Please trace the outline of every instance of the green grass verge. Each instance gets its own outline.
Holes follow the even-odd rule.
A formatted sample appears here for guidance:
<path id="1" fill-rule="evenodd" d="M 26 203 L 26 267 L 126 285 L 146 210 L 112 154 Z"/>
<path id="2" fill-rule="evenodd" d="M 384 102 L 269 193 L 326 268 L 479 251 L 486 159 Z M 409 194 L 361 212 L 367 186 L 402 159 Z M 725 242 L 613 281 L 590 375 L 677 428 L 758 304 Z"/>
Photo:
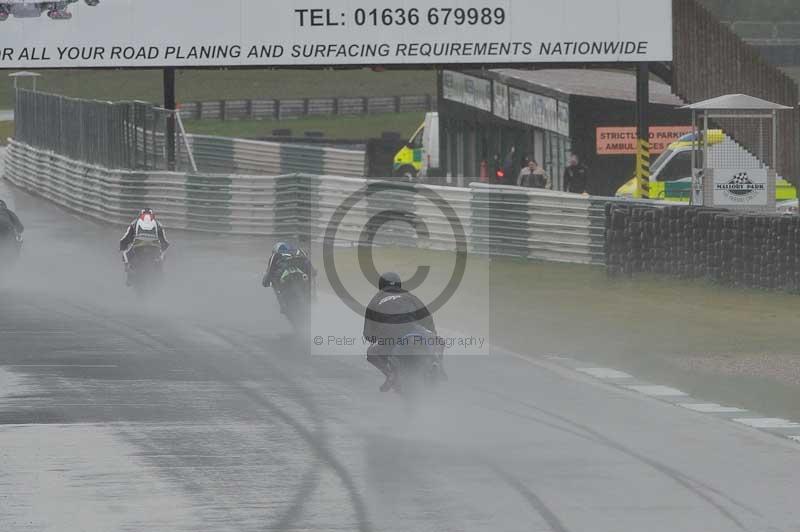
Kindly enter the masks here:
<path id="1" fill-rule="evenodd" d="M 436 94 L 436 77 L 434 71 L 397 71 L 375 72 L 363 69 L 348 70 L 179 70 L 176 79 L 178 102 L 217 100 L 224 99 L 283 98 Z M 162 73 L 158 70 L 50 70 L 42 71 L 38 83 L 39 90 L 77 97 L 117 101 L 135 99 L 153 102 L 162 102 Z M 13 90 L 7 81 L 0 84 L 0 109 L 13 109 Z"/>
<path id="2" fill-rule="evenodd" d="M 382 132 L 389 131 L 400 133 L 403 139 L 408 139 L 424 120 L 425 113 L 406 113 L 371 115 L 303 118 L 277 121 L 271 120 L 232 120 L 228 121 L 212 120 L 188 120 L 184 122 L 187 132 L 199 134 L 246 138 L 270 137 L 274 129 L 291 129 L 293 137 L 302 137 L 308 131 L 322 131 L 327 139 L 365 139 L 380 136 Z"/>
<path id="3" fill-rule="evenodd" d="M 13 136 L 14 128 L 14 122 L 10 121 L 0 121 L 0 145 L 5 145 L 8 138 Z"/>
<path id="4" fill-rule="evenodd" d="M 715 286 L 699 281 L 688 282 L 667 277 L 643 276 L 630 279 L 609 279 L 603 268 L 502 259 L 470 257 L 467 270 L 485 270 L 485 276 L 478 275 L 463 283 L 451 303 L 442 308 L 436 316 L 438 323 L 468 334 L 489 329 L 491 343 L 526 355 L 561 355 L 580 359 L 588 364 L 617 368 L 653 382 L 673 385 L 698 398 L 750 408 L 758 412 L 800 419 L 799 387 L 783 378 L 797 371 L 796 359 L 800 357 L 796 325 L 800 320 L 800 296 Z M 375 249 L 377 268 L 396 270 L 408 279 L 419 264 L 431 265 L 430 281 L 417 292 L 428 302 L 447 281 L 453 266 L 452 254 L 407 249 L 399 250 Z M 337 251 L 338 272 L 359 300 L 367 300 L 372 289 L 363 281 L 355 250 Z"/>

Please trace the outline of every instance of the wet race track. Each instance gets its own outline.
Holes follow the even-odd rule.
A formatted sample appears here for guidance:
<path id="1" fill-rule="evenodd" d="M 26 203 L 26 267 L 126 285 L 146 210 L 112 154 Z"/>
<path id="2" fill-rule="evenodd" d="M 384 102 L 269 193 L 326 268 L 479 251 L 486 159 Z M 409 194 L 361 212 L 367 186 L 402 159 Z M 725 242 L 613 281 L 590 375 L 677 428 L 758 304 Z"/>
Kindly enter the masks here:
<path id="1" fill-rule="evenodd" d="M 268 242 L 254 240 L 226 242 L 174 233 L 165 293 L 148 304 L 138 302 L 125 288 L 116 248 L 120 231 L 81 219 L 46 202 L 0 185 L 0 195 L 10 198 L 27 227 L 24 259 L 0 290 L 0 521 L 6 530 L 99 531 L 122 530 L 175 531 L 352 530 L 365 531 L 754 531 L 800 531 L 800 448 L 792 442 L 610 386 L 556 364 L 534 349 L 519 356 L 463 357 L 449 359 L 450 382 L 425 406 L 410 410 L 396 395 L 378 393 L 379 375 L 358 356 L 309 356 L 297 347 L 270 294 L 259 285 Z M 331 297 L 321 297 L 318 312 L 336 312 Z M 342 323 L 357 332 L 361 325 L 355 317 Z"/>

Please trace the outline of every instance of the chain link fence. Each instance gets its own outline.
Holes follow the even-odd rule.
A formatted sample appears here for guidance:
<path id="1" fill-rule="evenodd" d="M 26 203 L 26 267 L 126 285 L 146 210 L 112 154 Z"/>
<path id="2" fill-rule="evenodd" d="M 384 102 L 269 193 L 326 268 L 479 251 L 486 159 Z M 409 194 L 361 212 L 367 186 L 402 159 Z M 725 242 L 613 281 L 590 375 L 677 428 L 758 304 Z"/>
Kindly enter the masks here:
<path id="1" fill-rule="evenodd" d="M 109 102 L 71 98 L 63 96 L 18 89 L 15 102 L 15 139 L 31 146 L 51 151 L 76 160 L 113 169 L 142 170 L 181 170 L 182 161 L 186 161 L 186 144 L 179 116 L 174 112 L 143 102 Z"/>
<path id="2" fill-rule="evenodd" d="M 775 151 L 776 133 L 774 129 L 773 116 L 768 113 L 759 114 L 752 111 L 728 110 L 710 114 L 709 120 L 708 159 L 706 168 L 775 169 L 776 158 Z M 699 119 L 697 126 L 701 132 L 704 127 L 704 123 Z M 737 132 L 735 139 L 727 133 L 733 131 Z"/>

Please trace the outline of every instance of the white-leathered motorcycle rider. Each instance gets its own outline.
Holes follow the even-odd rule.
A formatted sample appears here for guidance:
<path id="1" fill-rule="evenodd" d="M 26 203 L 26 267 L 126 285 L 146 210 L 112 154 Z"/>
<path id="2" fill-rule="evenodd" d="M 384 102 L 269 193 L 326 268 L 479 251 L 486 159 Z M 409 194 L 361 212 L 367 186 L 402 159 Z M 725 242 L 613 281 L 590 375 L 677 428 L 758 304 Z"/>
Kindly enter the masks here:
<path id="1" fill-rule="evenodd" d="M 122 254 L 122 258 L 128 277 L 126 282 L 130 285 L 130 266 L 131 260 L 135 255 L 137 244 L 148 242 L 158 242 L 160 246 L 163 259 L 163 254 L 170 245 L 166 238 L 164 228 L 156 219 L 152 209 L 147 208 L 140 211 L 139 216 L 129 225 L 127 230 L 120 242 L 120 250 Z"/>

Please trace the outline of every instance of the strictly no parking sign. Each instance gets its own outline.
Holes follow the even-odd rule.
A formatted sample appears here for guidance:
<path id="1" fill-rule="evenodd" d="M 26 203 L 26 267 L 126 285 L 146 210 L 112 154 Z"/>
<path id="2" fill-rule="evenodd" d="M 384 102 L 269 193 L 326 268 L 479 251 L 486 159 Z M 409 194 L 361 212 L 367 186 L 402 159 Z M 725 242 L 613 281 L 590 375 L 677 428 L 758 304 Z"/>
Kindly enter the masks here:
<path id="1" fill-rule="evenodd" d="M 671 0 L 406 0 L 224 0 L 70 0 L 58 3 L 23 0 L 0 0 L 0 68 L 57 68 L 199 66 L 321 66 L 419 64 L 465 64 L 670 61 L 672 57 L 672 27 Z"/>

